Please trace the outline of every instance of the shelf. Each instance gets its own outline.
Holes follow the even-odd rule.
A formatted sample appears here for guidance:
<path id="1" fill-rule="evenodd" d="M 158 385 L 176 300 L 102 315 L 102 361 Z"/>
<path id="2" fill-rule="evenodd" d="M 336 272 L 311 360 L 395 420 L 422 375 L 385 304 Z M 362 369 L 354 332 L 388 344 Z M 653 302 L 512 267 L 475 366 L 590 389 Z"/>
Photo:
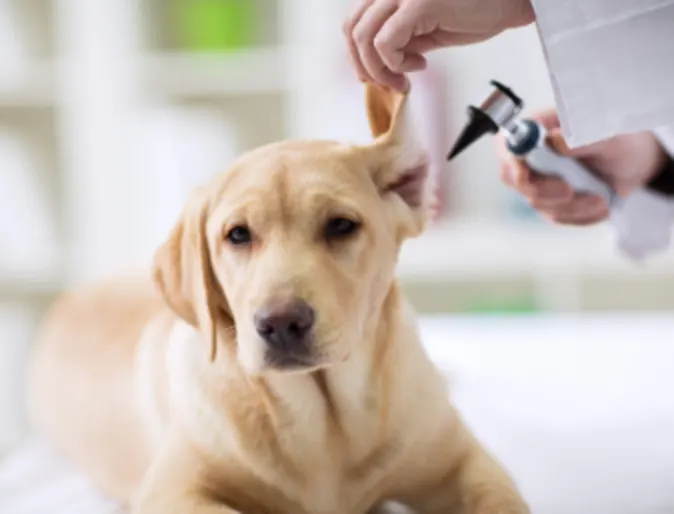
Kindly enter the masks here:
<path id="1" fill-rule="evenodd" d="M 27 302 L 40 301 L 49 302 L 55 299 L 64 289 L 66 283 L 55 280 L 0 279 L 0 302 L 9 301 L 29 301 Z"/>
<path id="2" fill-rule="evenodd" d="M 254 49 L 226 54 L 198 54 L 194 53 L 170 52 L 156 54 L 144 59 L 141 72 L 147 86 L 152 93 L 170 97 L 188 98 L 222 98 L 242 96 L 253 96 L 274 93 L 281 93 L 289 89 L 290 85 L 287 75 L 289 50 L 273 48 Z"/>
<path id="3" fill-rule="evenodd" d="M 47 107 L 53 105 L 55 101 L 55 67 L 49 62 L 33 63 L 27 66 L 21 71 L 5 76 L 0 76 L 0 107 L 6 108 L 23 107 Z"/>
<path id="4" fill-rule="evenodd" d="M 654 257 L 642 265 L 632 263 L 618 253 L 610 228 L 606 226 L 588 228 L 562 227 L 540 222 L 503 223 L 467 222 L 439 223 L 417 239 L 406 243 L 401 253 L 397 274 L 404 281 L 471 280 L 486 281 L 502 278 L 589 274 L 597 276 L 617 274 L 638 277 L 644 274 L 674 275 L 674 254 L 670 252 Z"/>

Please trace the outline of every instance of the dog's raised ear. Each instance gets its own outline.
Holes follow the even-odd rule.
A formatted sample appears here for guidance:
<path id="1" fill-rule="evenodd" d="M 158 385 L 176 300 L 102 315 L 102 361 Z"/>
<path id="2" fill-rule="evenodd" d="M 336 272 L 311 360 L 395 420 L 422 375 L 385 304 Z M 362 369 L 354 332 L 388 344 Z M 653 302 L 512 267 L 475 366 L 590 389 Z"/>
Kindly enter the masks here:
<path id="1" fill-rule="evenodd" d="M 179 220 L 172 230 L 168 238 L 155 254 L 153 275 L 155 283 L 167 303 L 178 316 L 195 327 L 207 338 L 210 345 L 210 359 L 215 361 L 217 346 L 217 316 L 225 312 L 220 304 L 224 301 L 224 297 L 213 271 L 206 231 L 206 224 L 209 212 L 209 203 L 204 193 L 197 189 L 190 198 Z"/>
<path id="2" fill-rule="evenodd" d="M 375 140 L 372 147 L 378 156 L 373 167 L 373 177 L 382 194 L 392 195 L 402 201 L 406 216 L 406 235 L 414 236 L 422 231 L 428 216 L 432 200 L 432 186 L 429 174 L 429 162 L 428 153 L 419 140 L 408 104 L 408 95 L 370 83 L 366 83 L 366 106 L 370 129 Z"/>

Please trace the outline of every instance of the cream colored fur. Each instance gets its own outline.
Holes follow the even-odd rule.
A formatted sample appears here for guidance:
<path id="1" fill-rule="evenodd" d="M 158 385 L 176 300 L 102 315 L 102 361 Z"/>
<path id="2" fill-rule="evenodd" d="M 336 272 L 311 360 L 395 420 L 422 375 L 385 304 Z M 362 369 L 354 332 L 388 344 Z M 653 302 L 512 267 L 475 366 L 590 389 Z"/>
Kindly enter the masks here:
<path id="1" fill-rule="evenodd" d="M 529 511 L 506 472 L 477 442 L 450 403 L 444 381 L 421 348 L 414 315 L 399 291 L 393 275 L 400 244 L 422 232 L 431 200 L 425 151 L 415 140 L 404 97 L 368 85 L 367 104 L 374 141 L 365 147 L 314 141 L 281 142 L 250 152 L 193 196 L 167 242 L 157 252 L 153 285 L 145 279 L 117 280 L 69 292 L 53 307 L 44 325 L 31 370 L 29 404 L 35 426 L 104 491 L 128 505 L 133 514 L 319 513 L 358 514 L 375 511 L 388 501 L 398 501 L 422 513 L 525 514 Z M 298 369 L 282 369 L 269 361 L 265 343 L 254 329 L 253 314 L 270 299 L 293 296 L 304 299 L 316 312 L 309 363 Z M 326 223 L 341 217 L 357 222 L 355 233 L 335 239 L 326 235 Z M 235 246 L 227 237 L 233 227 L 247 227 L 253 236 L 249 244 Z"/>

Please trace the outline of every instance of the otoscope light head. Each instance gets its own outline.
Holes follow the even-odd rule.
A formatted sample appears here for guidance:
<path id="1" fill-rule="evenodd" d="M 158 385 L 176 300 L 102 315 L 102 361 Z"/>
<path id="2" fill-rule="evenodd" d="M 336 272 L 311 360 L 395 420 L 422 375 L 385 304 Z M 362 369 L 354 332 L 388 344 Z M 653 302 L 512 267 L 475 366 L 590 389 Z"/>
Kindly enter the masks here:
<path id="1" fill-rule="evenodd" d="M 480 106 L 480 110 L 486 115 L 492 119 L 494 123 L 500 127 L 506 126 L 521 110 L 523 106 L 523 101 L 508 88 L 495 81 L 491 82 L 495 89 Z"/>
<path id="2" fill-rule="evenodd" d="M 523 103 L 522 99 L 518 96 L 509 88 L 496 80 L 493 80 L 489 83 L 510 99 L 513 103 L 515 105 L 520 109 L 523 107 Z"/>

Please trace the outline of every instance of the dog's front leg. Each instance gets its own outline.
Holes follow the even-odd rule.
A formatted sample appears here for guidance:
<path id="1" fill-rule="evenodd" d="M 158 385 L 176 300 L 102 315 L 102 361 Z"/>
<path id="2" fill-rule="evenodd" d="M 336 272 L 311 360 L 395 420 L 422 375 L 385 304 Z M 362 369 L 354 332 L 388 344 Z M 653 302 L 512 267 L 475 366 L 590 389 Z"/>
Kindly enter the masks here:
<path id="1" fill-rule="evenodd" d="M 530 509 L 521 496 L 515 484 L 503 467 L 475 441 L 458 470 L 456 487 L 461 506 L 459 510 L 462 514 L 530 514 Z"/>
<path id="2" fill-rule="evenodd" d="M 176 495 L 167 495 L 165 491 L 157 491 L 152 497 L 143 499 L 132 511 L 132 514 L 241 514 L 225 505 L 209 501 L 203 498 L 191 497 L 187 495 L 179 497 Z"/>
<path id="3" fill-rule="evenodd" d="M 460 458 L 447 467 L 447 471 L 440 484 L 424 495 L 414 507 L 419 513 L 427 514 L 530 514 L 530 509 L 521 496 L 516 486 L 501 465 L 476 441 L 471 438 L 470 444 Z"/>
<path id="4" fill-rule="evenodd" d="M 136 499 L 132 503 L 131 514 L 239 514 L 235 510 L 220 502 L 205 492 L 203 481 L 202 464 L 197 454 L 179 440 L 171 438 L 153 461 L 142 483 Z"/>

